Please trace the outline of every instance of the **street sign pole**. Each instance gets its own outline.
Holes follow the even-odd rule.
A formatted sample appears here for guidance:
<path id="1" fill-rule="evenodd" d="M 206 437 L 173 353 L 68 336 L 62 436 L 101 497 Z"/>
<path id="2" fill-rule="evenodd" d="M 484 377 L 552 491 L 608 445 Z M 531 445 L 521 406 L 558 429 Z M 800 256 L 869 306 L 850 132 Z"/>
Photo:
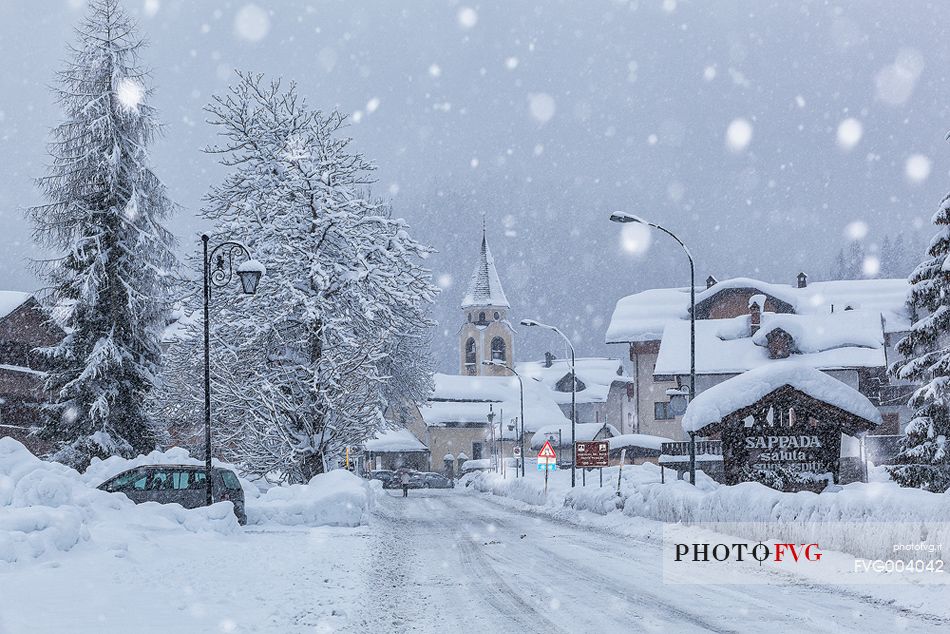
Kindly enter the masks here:
<path id="1" fill-rule="evenodd" d="M 545 475 L 544 484 L 544 495 L 546 496 L 548 488 L 548 471 L 549 473 L 548 465 L 545 465 L 546 468 L 544 470 Z"/>
<path id="2" fill-rule="evenodd" d="M 623 465 L 625 461 L 625 456 L 626 450 L 625 448 L 621 450 L 620 463 L 618 471 L 618 475 L 617 492 L 618 498 L 621 494 L 620 491 Z"/>

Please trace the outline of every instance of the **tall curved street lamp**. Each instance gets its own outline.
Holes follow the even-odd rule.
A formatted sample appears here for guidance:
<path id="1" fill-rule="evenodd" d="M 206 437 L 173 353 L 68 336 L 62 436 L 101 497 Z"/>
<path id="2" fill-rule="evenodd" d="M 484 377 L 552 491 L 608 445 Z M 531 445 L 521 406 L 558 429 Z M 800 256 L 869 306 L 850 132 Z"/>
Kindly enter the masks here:
<path id="1" fill-rule="evenodd" d="M 202 237 L 203 247 L 203 299 L 204 321 L 204 386 L 205 390 L 204 409 L 205 438 L 206 504 L 210 506 L 213 502 L 212 475 L 210 357 L 209 303 L 212 286 L 222 288 L 228 285 L 236 274 L 240 280 L 243 293 L 249 295 L 255 294 L 260 280 L 265 271 L 264 265 L 252 258 L 250 251 L 245 245 L 236 241 L 224 241 L 209 252 L 209 236 L 205 233 Z M 244 259 L 235 268 L 235 261 L 240 258 Z"/>
<path id="2" fill-rule="evenodd" d="M 695 270 L 693 256 L 682 240 L 669 230 L 657 224 L 648 221 L 636 215 L 621 211 L 617 211 L 610 215 L 610 221 L 621 223 L 633 223 L 642 224 L 659 230 L 667 234 L 680 245 L 688 257 L 690 268 L 690 377 L 689 400 L 695 399 L 695 344 L 696 340 L 695 327 Z M 695 432 L 691 431 L 689 435 L 690 464 L 689 469 L 690 483 L 695 485 Z"/>
<path id="3" fill-rule="evenodd" d="M 572 451 L 571 474 L 571 487 L 576 486 L 576 441 L 575 437 L 576 433 L 576 388 L 577 380 L 575 366 L 575 350 L 573 345 L 567 336 L 555 326 L 548 325 L 531 319 L 525 319 L 520 322 L 522 326 L 533 327 L 538 327 L 550 330 L 561 336 L 565 341 L 569 347 L 571 354 L 572 395 L 571 406 L 571 441 Z"/>
<path id="4" fill-rule="evenodd" d="M 513 368 L 498 360 L 483 360 L 482 364 L 488 366 L 498 366 L 507 370 L 517 377 L 519 382 L 520 419 L 521 421 L 521 432 L 519 440 L 520 455 L 520 470 L 522 479 L 525 475 L 524 434 L 525 436 L 524 419 L 524 402 L 523 379 L 521 375 Z"/>

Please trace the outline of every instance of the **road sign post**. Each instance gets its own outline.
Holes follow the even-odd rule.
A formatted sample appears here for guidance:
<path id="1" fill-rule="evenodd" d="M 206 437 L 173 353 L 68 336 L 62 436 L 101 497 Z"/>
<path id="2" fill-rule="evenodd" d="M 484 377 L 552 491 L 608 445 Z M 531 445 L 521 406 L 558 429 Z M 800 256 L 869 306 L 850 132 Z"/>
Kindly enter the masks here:
<path id="1" fill-rule="evenodd" d="M 538 469 L 544 471 L 545 479 L 544 494 L 547 495 L 548 483 L 548 472 L 557 468 L 557 456 L 555 451 L 550 442 L 546 441 L 537 455 Z"/>

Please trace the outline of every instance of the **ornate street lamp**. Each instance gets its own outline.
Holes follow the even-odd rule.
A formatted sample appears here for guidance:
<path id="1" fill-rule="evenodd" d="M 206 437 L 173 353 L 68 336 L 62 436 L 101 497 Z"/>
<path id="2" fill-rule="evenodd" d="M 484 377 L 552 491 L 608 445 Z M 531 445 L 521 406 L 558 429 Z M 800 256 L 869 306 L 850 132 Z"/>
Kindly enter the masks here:
<path id="1" fill-rule="evenodd" d="M 209 309 L 211 286 L 222 288 L 229 284 L 236 273 L 240 280 L 243 292 L 249 295 L 255 294 L 259 282 L 265 271 L 264 265 L 252 257 L 249 249 L 240 242 L 227 241 L 217 246 L 209 253 L 209 237 L 206 233 L 202 236 L 203 248 L 203 299 L 204 321 L 204 377 L 205 399 L 204 407 L 205 437 L 206 505 L 213 504 L 212 473 L 210 359 L 210 340 Z M 242 257 L 243 261 L 235 268 L 235 260 Z"/>

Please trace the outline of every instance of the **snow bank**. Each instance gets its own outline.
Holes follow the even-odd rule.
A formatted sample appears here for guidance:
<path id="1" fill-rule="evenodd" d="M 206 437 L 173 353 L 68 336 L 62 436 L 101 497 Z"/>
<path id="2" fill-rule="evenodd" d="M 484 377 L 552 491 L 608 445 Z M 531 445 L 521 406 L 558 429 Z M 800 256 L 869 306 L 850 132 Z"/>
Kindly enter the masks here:
<path id="1" fill-rule="evenodd" d="M 950 544 L 950 493 L 938 494 L 916 489 L 903 488 L 892 482 L 853 483 L 818 494 L 811 492 L 785 493 L 752 482 L 731 486 L 720 485 L 698 471 L 696 487 L 683 480 L 670 479 L 669 469 L 665 483 L 660 482 L 660 468 L 649 463 L 623 467 L 620 495 L 617 495 L 617 467 L 604 469 L 604 487 L 592 486 L 571 488 L 569 471 L 553 473 L 547 497 L 543 492 L 543 479 L 538 473 L 523 479 L 503 480 L 498 474 L 486 472 L 467 475 L 461 481 L 460 491 L 485 492 L 515 499 L 528 504 L 631 518 L 645 518 L 662 522 L 699 525 L 750 540 L 808 543 L 817 542 L 825 549 L 873 559 L 886 552 L 894 559 L 915 556 L 913 551 L 893 552 L 894 545 L 924 542 L 935 544 Z"/>
<path id="2" fill-rule="evenodd" d="M 107 544 L 113 550 L 127 549 L 127 540 L 137 538 L 130 535 L 130 529 L 184 530 L 192 532 L 209 531 L 228 534 L 239 530 L 230 501 L 194 510 L 186 510 L 177 505 L 162 505 L 151 503 L 137 506 L 121 494 L 104 492 L 90 486 L 78 472 L 61 464 L 41 461 L 20 443 L 8 437 L 0 438 L 0 562 L 12 563 L 37 559 L 49 555 L 68 551 L 82 544 Z"/>
<path id="3" fill-rule="evenodd" d="M 382 493 L 382 482 L 375 480 L 365 480 L 345 470 L 335 470 L 315 476 L 306 484 L 273 487 L 254 500 L 248 500 L 246 504 L 248 524 L 259 524 L 274 523 L 284 525 L 328 526 L 356 526 L 367 523 L 375 496 Z"/>
<path id="4" fill-rule="evenodd" d="M 239 467 L 213 459 L 213 466 L 227 468 L 237 473 L 245 494 L 245 508 L 249 524 L 273 524 L 293 526 L 356 526 L 365 523 L 373 501 L 372 483 L 382 486 L 380 482 L 363 480 L 347 471 L 339 470 L 316 476 L 307 484 L 272 486 L 261 480 L 251 481 L 241 476 Z M 114 456 L 104 460 L 95 459 L 82 477 L 88 485 L 94 487 L 123 471 L 144 465 L 203 465 L 204 461 L 192 457 L 185 449 L 175 447 L 164 451 L 155 451 L 129 460 Z"/>

